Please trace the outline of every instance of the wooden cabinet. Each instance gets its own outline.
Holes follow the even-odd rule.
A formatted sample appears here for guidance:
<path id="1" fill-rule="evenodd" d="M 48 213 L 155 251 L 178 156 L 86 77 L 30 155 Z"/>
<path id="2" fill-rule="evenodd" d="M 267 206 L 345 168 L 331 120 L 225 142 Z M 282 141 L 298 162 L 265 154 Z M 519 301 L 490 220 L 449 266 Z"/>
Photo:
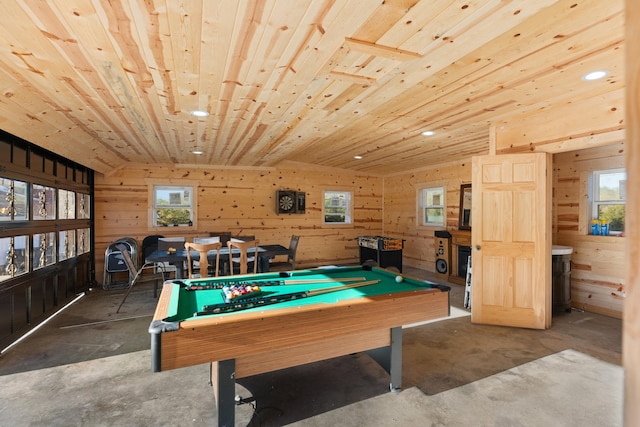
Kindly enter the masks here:
<path id="1" fill-rule="evenodd" d="M 450 275 L 448 279 L 450 282 L 464 285 L 465 283 L 467 266 L 467 258 L 471 253 L 471 230 L 451 230 L 451 262 Z"/>

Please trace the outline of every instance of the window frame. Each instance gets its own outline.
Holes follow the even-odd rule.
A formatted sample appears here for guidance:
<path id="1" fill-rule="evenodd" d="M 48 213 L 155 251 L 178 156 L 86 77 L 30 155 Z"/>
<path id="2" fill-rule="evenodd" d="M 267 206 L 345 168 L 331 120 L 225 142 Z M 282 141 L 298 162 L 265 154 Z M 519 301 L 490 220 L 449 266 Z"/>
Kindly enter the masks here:
<path id="1" fill-rule="evenodd" d="M 146 180 L 148 187 L 148 228 L 151 230 L 165 230 L 172 227 L 178 227 L 182 228 L 187 227 L 193 229 L 197 228 L 197 220 L 198 216 L 197 212 L 198 200 L 197 202 L 198 188 L 198 181 L 182 180 L 178 181 L 170 180 Z M 191 197 L 190 214 L 190 224 L 183 224 L 175 226 L 157 224 L 155 215 L 156 209 L 156 188 L 170 189 L 175 188 L 176 190 L 189 188 Z M 184 210 L 184 207 L 179 208 Z"/>
<path id="2" fill-rule="evenodd" d="M 592 170 L 589 174 L 589 176 L 588 222 L 590 226 L 594 220 L 599 219 L 599 207 L 605 205 L 624 205 L 626 210 L 626 179 L 624 187 L 618 189 L 622 198 L 619 200 L 600 200 L 598 193 L 600 179 L 600 175 L 620 173 L 624 173 L 626 178 L 626 168 L 622 167 L 615 167 L 617 168 L 599 169 Z M 624 233 L 624 230 L 620 231 L 613 231 L 609 230 L 607 235 L 614 236 L 618 236 Z M 589 227 L 587 233 L 593 235 L 591 231 L 591 227 Z"/>
<path id="3" fill-rule="evenodd" d="M 444 183 L 433 183 L 421 185 L 417 190 L 417 222 L 419 227 L 445 227 L 447 219 L 447 211 L 446 196 L 447 188 Z M 442 209 L 442 222 L 427 222 L 426 209 L 435 209 L 433 208 Z M 443 200 L 441 204 L 433 204 L 429 205 L 426 200 L 428 192 L 435 191 L 441 191 Z"/>
<path id="4" fill-rule="evenodd" d="M 349 189 L 322 189 L 322 225 L 326 227 L 330 227 L 339 226 L 343 227 L 346 226 L 352 226 L 354 222 L 353 214 L 353 210 L 354 192 Z M 342 194 L 346 195 L 346 205 L 344 214 L 345 218 L 344 222 L 327 222 L 326 220 L 327 216 L 326 207 L 327 194 L 330 193 L 335 193 Z"/>

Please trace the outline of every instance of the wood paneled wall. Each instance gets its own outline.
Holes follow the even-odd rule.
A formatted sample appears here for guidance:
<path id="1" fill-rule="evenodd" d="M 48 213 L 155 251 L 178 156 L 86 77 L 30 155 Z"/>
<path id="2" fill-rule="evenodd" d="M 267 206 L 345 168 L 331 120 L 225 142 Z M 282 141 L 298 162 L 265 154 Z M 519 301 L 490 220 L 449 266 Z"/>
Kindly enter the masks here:
<path id="1" fill-rule="evenodd" d="M 339 263 L 359 262 L 359 255 L 356 237 L 360 235 L 380 235 L 382 220 L 382 178 L 368 175 L 327 168 L 310 169 L 307 165 L 288 163 L 281 167 L 244 169 L 196 168 L 189 169 L 165 167 L 129 167 L 118 170 L 107 176 L 96 174 L 95 182 L 96 254 L 96 280 L 101 280 L 104 267 L 104 254 L 109 244 L 121 237 L 134 237 L 140 244 L 145 236 L 155 234 L 192 237 L 219 231 L 229 231 L 234 235 L 255 235 L 262 243 L 277 243 L 288 246 L 291 234 L 301 235 L 297 255 L 298 265 L 302 267 Z M 197 223 L 193 228 L 175 227 L 152 229 L 148 227 L 148 180 L 159 180 L 176 186 L 186 181 L 198 183 Z M 353 191 L 354 223 L 350 226 L 324 226 L 322 219 L 322 190 Z M 280 188 L 306 192 L 306 214 L 277 215 L 275 208 L 275 193 Z"/>
<path id="2" fill-rule="evenodd" d="M 460 194 L 460 184 L 471 182 L 471 159 L 467 162 L 457 162 L 417 171 L 385 177 L 384 184 L 384 199 L 383 234 L 392 237 L 402 238 L 406 240 L 403 254 L 403 264 L 435 272 L 435 260 L 434 231 L 445 227 L 427 227 L 418 225 L 418 192 L 421 188 L 441 186 L 446 186 L 446 228 L 453 231 L 458 228 Z"/>
<path id="3" fill-rule="evenodd" d="M 252 234 L 263 242 L 287 245 L 292 234 L 302 235 L 298 253 L 298 264 L 303 267 L 340 263 L 354 263 L 360 260 L 356 237 L 362 235 L 382 235 L 405 239 L 403 261 L 404 265 L 435 271 L 434 231 L 445 227 L 424 227 L 418 225 L 417 197 L 420 188 L 442 185 L 446 186 L 446 229 L 453 230 L 458 228 L 460 184 L 471 182 L 471 161 L 452 163 L 382 178 L 326 168 L 313 169 L 294 163 L 288 163 L 278 168 L 218 169 L 197 168 L 191 170 L 167 167 L 149 168 L 123 168 L 108 176 L 96 175 L 95 198 L 96 232 L 96 273 L 98 281 L 102 278 L 104 253 L 108 245 L 120 237 L 135 237 L 140 243 L 146 235 L 159 233 L 164 235 L 192 237 L 218 231 L 231 231 L 233 235 Z M 585 211 L 580 204 L 585 202 L 585 177 L 590 169 L 624 166 L 624 145 L 619 144 L 554 155 L 553 243 L 574 247 L 572 280 L 573 306 L 615 317 L 621 317 L 624 291 L 624 238 L 587 235 Z M 176 228 L 149 229 L 147 216 L 148 180 L 163 180 L 175 184 L 186 181 L 196 181 L 198 185 L 198 220 L 195 229 Z M 352 190 L 354 194 L 354 224 L 350 226 L 322 226 L 322 190 Z M 306 214 L 277 215 L 275 209 L 275 192 L 282 188 L 306 192 Z"/>
<path id="4" fill-rule="evenodd" d="M 594 170 L 621 167 L 625 165 L 624 155 L 625 151 L 624 142 L 610 145 L 554 155 L 553 244 L 573 246 L 572 263 L 572 306 L 615 317 L 622 318 L 625 290 L 625 238 L 609 236 L 589 236 L 587 186 L 589 173 Z"/>

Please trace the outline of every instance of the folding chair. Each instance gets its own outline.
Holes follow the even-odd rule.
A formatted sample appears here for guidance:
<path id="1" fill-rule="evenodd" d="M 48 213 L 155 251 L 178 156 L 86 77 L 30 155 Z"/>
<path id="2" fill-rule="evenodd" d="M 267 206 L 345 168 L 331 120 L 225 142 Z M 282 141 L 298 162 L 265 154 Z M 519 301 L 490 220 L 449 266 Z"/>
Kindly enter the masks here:
<path id="1" fill-rule="evenodd" d="M 119 245 L 117 246 L 121 253 L 129 271 L 129 287 L 125 295 L 116 312 L 117 314 L 129 295 L 135 284 L 154 281 L 154 299 L 157 295 L 158 281 L 164 282 L 165 278 L 163 271 L 156 271 L 155 263 L 144 263 L 142 267 L 137 271 L 126 245 Z"/>

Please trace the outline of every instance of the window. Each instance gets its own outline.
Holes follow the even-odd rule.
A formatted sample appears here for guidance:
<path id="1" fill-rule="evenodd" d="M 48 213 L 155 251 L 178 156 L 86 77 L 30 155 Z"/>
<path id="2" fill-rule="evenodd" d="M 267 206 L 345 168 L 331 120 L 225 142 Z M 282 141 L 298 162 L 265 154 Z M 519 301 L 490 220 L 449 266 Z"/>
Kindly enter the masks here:
<path id="1" fill-rule="evenodd" d="M 193 196 L 194 194 L 193 187 L 187 186 L 167 186 L 155 185 L 153 188 L 153 226 L 183 226 L 192 225 L 194 220 L 194 203 Z"/>
<path id="2" fill-rule="evenodd" d="M 75 192 L 62 189 L 58 189 L 58 219 L 75 219 L 76 205 L 76 196 Z"/>
<path id="3" fill-rule="evenodd" d="M 81 219 L 87 219 L 91 217 L 90 212 L 90 205 L 91 199 L 89 194 L 78 193 L 78 198 L 77 202 L 78 212 L 77 217 Z"/>
<path id="4" fill-rule="evenodd" d="M 88 228 L 77 230 L 77 254 L 79 255 L 85 253 L 90 253 L 90 242 L 91 230 L 92 229 Z"/>
<path id="5" fill-rule="evenodd" d="M 55 252 L 56 232 L 46 232 L 33 235 L 33 247 L 34 255 L 32 264 L 34 270 L 54 264 L 56 261 Z"/>
<path id="6" fill-rule="evenodd" d="M 592 173 L 591 212 L 592 227 L 591 234 L 608 234 L 617 235 L 624 232 L 625 223 L 626 187 L 626 172 L 624 168 L 616 168 L 618 169 L 597 170 Z"/>
<path id="7" fill-rule="evenodd" d="M 420 191 L 420 203 L 419 203 L 422 219 L 422 225 L 427 226 L 445 226 L 445 214 L 446 210 L 445 197 L 445 187 L 432 187 L 430 188 L 425 188 Z"/>
<path id="8" fill-rule="evenodd" d="M 76 256 L 76 230 L 65 230 L 59 232 L 58 241 L 58 261 L 72 258 Z"/>
<path id="9" fill-rule="evenodd" d="M 23 182 L 4 178 L 0 178 L 0 221 L 21 221 L 28 220 L 28 212 L 27 183 Z"/>
<path id="10" fill-rule="evenodd" d="M 324 212 L 324 224 L 351 224 L 352 221 L 351 216 L 351 193 L 346 191 L 324 191 Z"/>
<path id="11" fill-rule="evenodd" d="M 37 184 L 32 184 L 32 220 L 52 220 L 56 218 L 56 212 L 55 208 L 56 204 L 56 189 L 54 188 Z"/>
<path id="12" fill-rule="evenodd" d="M 24 235 L 16 236 L 0 238 L 0 281 L 2 281 L 24 274 L 28 272 L 28 249 L 27 240 L 28 236 Z"/>

